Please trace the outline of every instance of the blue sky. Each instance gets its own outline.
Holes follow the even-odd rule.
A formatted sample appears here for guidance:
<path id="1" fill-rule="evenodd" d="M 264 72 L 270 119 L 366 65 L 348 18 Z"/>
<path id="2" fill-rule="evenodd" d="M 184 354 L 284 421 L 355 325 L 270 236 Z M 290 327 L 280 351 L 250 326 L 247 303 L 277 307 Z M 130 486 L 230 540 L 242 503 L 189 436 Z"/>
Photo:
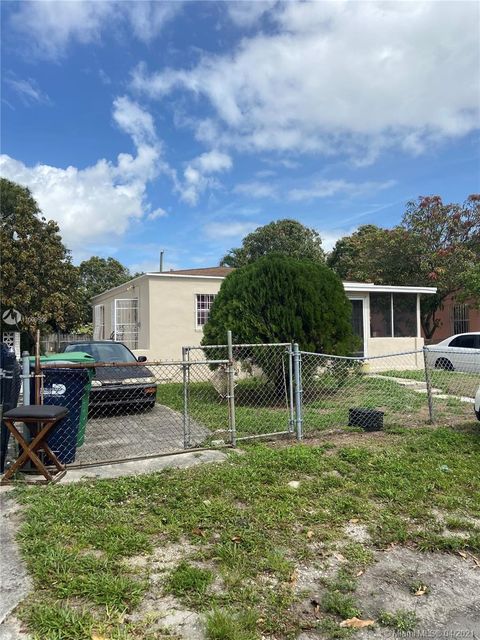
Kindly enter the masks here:
<path id="1" fill-rule="evenodd" d="M 29 186 L 47 217 L 56 220 L 76 262 L 92 255 L 114 256 L 135 270 L 156 270 L 160 248 L 166 251 L 166 268 L 214 265 L 251 230 L 276 218 L 291 217 L 318 229 L 328 250 L 337 238 L 368 222 L 390 227 L 400 221 L 406 202 L 421 195 L 440 194 L 446 201 L 462 201 L 480 187 L 479 120 L 479 4 L 475 2 L 315 2 L 24 2 L 2 2 L 2 138 L 1 175 Z"/>

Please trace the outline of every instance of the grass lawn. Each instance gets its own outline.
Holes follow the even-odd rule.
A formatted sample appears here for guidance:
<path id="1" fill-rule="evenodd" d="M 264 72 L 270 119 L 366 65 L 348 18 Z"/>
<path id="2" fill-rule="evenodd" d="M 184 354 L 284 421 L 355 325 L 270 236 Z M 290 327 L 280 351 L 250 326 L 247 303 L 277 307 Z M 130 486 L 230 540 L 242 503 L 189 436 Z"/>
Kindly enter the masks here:
<path id="1" fill-rule="evenodd" d="M 225 463 L 131 478 L 40 488 L 18 487 L 15 494 L 24 506 L 24 522 L 19 534 L 20 544 L 35 585 L 35 592 L 17 612 L 36 640 L 90 640 L 94 638 L 151 640 L 170 637 L 158 619 L 161 599 L 168 597 L 201 616 L 208 640 L 258 640 L 263 636 L 277 640 L 295 638 L 304 628 L 321 629 L 331 638 L 344 637 L 350 631 L 339 627 L 340 620 L 357 615 L 369 616 L 373 613 L 362 610 L 356 599 L 357 577 L 372 561 L 374 551 L 396 544 L 411 546 L 425 552 L 433 550 L 480 552 L 480 432 L 473 422 L 458 430 L 444 428 L 394 429 L 381 435 L 381 444 L 368 434 L 347 434 L 342 441 L 295 445 L 249 445 L 243 454 L 232 452 Z M 300 568 L 328 562 L 341 554 L 342 566 L 322 582 L 322 598 L 314 603 L 317 616 L 305 621 L 299 603 L 312 596 L 300 589 Z M 397 612 L 393 602 L 390 610 L 377 615 L 377 624 L 407 630 L 416 624 L 413 612 Z M 368 541 L 355 541 L 344 532 L 349 523 L 364 527 L 369 535 Z M 158 570 L 158 557 L 175 548 L 162 572 Z M 158 603 L 149 609 L 145 602 Z"/>
<path id="2" fill-rule="evenodd" d="M 429 417 L 426 393 L 422 394 L 390 380 L 352 373 L 339 379 L 329 374 L 319 376 L 306 383 L 303 396 L 303 429 L 308 437 L 329 429 L 348 427 L 349 408 L 360 407 L 377 409 L 384 412 L 384 422 L 387 427 L 398 425 L 417 427 L 426 425 Z M 277 398 L 269 384 L 255 378 L 238 381 L 235 390 L 236 429 L 238 437 L 271 433 L 288 430 L 290 418 L 287 401 L 284 397 Z M 192 382 L 189 387 L 189 411 L 191 418 L 209 429 L 212 433 L 212 439 L 224 439 L 229 442 L 227 401 L 219 395 L 210 382 Z M 442 400 L 438 398 L 435 402 L 439 420 L 447 422 L 450 418 L 456 423 L 459 415 L 464 419 L 470 419 L 471 407 L 455 399 Z M 179 383 L 166 383 L 158 387 L 158 402 L 180 412 L 183 410 L 183 386 Z M 389 371 L 384 375 L 417 379 L 421 380 L 422 371 Z M 475 376 L 463 376 L 461 382 L 473 388 L 471 379 Z M 463 375 L 447 372 L 431 372 L 443 377 Z"/>
<path id="3" fill-rule="evenodd" d="M 458 396 L 462 396 L 474 398 L 477 390 L 480 384 L 480 375 L 470 374 L 460 372 L 439 370 L 430 370 L 430 378 L 432 386 L 441 390 L 445 393 Z M 425 381 L 425 374 L 423 370 L 415 370 L 399 371 L 396 370 L 392 371 L 387 371 L 381 374 L 389 376 L 421 381 Z"/>

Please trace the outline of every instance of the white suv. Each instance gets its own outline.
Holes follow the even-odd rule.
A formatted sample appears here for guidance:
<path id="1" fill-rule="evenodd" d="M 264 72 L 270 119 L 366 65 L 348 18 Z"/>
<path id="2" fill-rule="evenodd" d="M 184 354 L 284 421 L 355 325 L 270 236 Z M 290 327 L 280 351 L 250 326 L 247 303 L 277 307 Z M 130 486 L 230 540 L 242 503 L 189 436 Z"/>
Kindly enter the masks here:
<path id="1" fill-rule="evenodd" d="M 426 347 L 426 356 L 428 364 L 433 367 L 450 371 L 457 371 L 471 373 L 480 373 L 480 332 L 471 332 L 452 336 L 434 345 L 430 345 Z"/>

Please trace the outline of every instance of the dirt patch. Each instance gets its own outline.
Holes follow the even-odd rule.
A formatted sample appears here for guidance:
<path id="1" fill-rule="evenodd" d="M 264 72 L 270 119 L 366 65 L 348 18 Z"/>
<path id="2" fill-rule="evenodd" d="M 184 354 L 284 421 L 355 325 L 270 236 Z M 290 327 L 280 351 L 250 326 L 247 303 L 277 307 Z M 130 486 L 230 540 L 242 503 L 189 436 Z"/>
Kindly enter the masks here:
<path id="1" fill-rule="evenodd" d="M 204 640 L 205 636 L 203 623 L 199 614 L 193 611 L 186 609 L 175 597 L 167 595 L 160 596 L 150 592 L 144 599 L 139 609 L 127 618 L 132 621 L 138 621 L 148 619 L 153 620 L 148 631 L 165 631 L 171 634 L 173 638 L 180 638 L 183 640 Z"/>
<path id="2" fill-rule="evenodd" d="M 401 440 L 402 436 L 383 431 L 369 432 L 348 432 L 340 430 L 327 431 L 313 438 L 306 438 L 302 443 L 311 446 L 324 446 L 325 444 L 334 445 L 331 449 L 327 450 L 325 454 L 335 453 L 335 448 L 345 446 L 358 446 L 370 448 L 382 448 L 387 444 L 393 444 L 397 441 Z"/>
<path id="3" fill-rule="evenodd" d="M 402 435 L 390 433 L 385 431 L 369 432 L 353 432 L 340 429 L 333 429 L 321 433 L 311 437 L 307 433 L 304 439 L 300 442 L 294 442 L 290 439 L 271 442 L 268 445 L 274 448 L 281 448 L 306 445 L 314 447 L 321 447 L 327 445 L 331 446 L 331 449 L 327 449 L 324 454 L 328 455 L 335 452 L 335 448 L 339 446 L 349 446 L 382 447 L 386 444 L 391 444 L 401 439 Z"/>
<path id="4" fill-rule="evenodd" d="M 153 576 L 163 573 L 172 569 L 179 562 L 186 559 L 191 555 L 197 553 L 197 548 L 190 544 L 185 540 L 176 544 L 168 543 L 162 546 L 156 547 L 151 555 L 143 555 L 133 556 L 125 560 L 125 564 L 133 568 L 149 568 Z"/>
<path id="5" fill-rule="evenodd" d="M 448 631 L 465 631 L 465 637 L 474 637 L 473 632 L 480 634 L 480 569 L 472 559 L 443 553 L 421 553 L 411 549 L 398 547 L 390 551 L 377 553 L 377 563 L 367 569 L 359 581 L 356 598 L 365 616 L 375 619 L 381 611 L 393 612 L 401 609 L 414 612 L 419 620 L 415 632 L 433 633 L 427 637 L 436 638 Z M 373 630 L 360 632 L 357 637 L 372 640 L 392 638 L 392 630 L 377 628 Z M 415 596 L 411 589 L 416 583 L 428 586 L 427 595 Z"/>
<path id="6" fill-rule="evenodd" d="M 187 608 L 173 596 L 165 593 L 164 586 L 167 575 L 181 561 L 194 557 L 198 553 L 198 549 L 186 541 L 175 544 L 168 544 L 155 548 L 150 556 L 142 555 L 132 557 L 124 562 L 130 567 L 145 570 L 148 574 L 150 588 L 138 608 L 128 617 L 132 622 L 148 619 L 152 620 L 150 631 L 165 630 L 172 634 L 172 638 L 180 638 L 186 640 L 205 640 L 203 620 L 198 613 Z M 198 562 L 193 561 L 192 565 L 203 566 Z M 218 588 L 217 583 L 213 587 Z"/>
<path id="7" fill-rule="evenodd" d="M 309 602 L 312 598 L 318 600 L 325 590 L 323 581 L 334 577 L 342 563 L 337 556 L 333 555 L 322 562 L 315 562 L 306 564 L 300 564 L 296 566 L 294 574 L 294 591 L 296 595 L 308 597 L 305 602 Z"/>
<path id="8" fill-rule="evenodd" d="M 418 621 L 414 630 L 407 633 L 409 637 L 427 637 L 435 640 L 448 637 L 480 638 L 480 570 L 473 558 L 441 553 L 421 553 L 403 546 L 375 553 L 376 562 L 368 567 L 359 579 L 356 591 L 352 594 L 362 613 L 361 618 L 377 620 L 380 613 L 386 611 L 392 613 L 402 610 L 414 613 Z M 301 593 L 302 601 L 294 608 L 300 619 L 305 621 L 305 627 L 314 626 L 321 621 L 324 616 L 315 605 L 320 602 L 325 589 L 322 585 L 322 578 L 331 578 L 341 564 L 333 561 L 329 565 L 297 567 L 298 575 L 298 585 L 304 588 Z M 354 636 L 360 640 L 394 640 L 402 637 L 402 631 L 384 627 L 377 624 L 372 628 L 360 630 Z M 311 629 L 298 634 L 297 640 L 326 640 L 332 638 L 331 634 Z M 415 596 L 413 586 L 422 584 L 428 588 L 425 595 Z"/>
<path id="9" fill-rule="evenodd" d="M 370 542 L 370 534 L 368 533 L 367 526 L 359 523 L 350 522 L 345 526 L 344 530 L 346 535 L 354 541 L 362 544 Z"/>

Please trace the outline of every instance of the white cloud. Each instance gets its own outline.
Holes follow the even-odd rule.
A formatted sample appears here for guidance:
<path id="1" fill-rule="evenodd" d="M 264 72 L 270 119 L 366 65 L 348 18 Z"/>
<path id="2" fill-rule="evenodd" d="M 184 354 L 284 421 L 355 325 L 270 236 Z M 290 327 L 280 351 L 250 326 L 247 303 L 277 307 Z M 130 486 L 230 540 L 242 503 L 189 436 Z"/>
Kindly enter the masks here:
<path id="1" fill-rule="evenodd" d="M 276 175 L 276 171 L 272 170 L 260 170 L 255 173 L 256 177 L 261 178 L 268 178 L 273 177 Z"/>
<path id="2" fill-rule="evenodd" d="M 261 17 L 275 6 L 277 0 L 257 0 L 253 1 L 245 0 L 231 0 L 225 3 L 225 7 L 232 22 L 241 27 L 249 27 L 258 22 Z"/>
<path id="3" fill-rule="evenodd" d="M 51 104 L 51 101 L 48 95 L 40 89 L 37 82 L 33 78 L 22 79 L 12 76 L 6 76 L 5 81 L 19 96 L 23 103 L 27 106 L 33 104 Z"/>
<path id="4" fill-rule="evenodd" d="M 157 208 L 151 212 L 147 215 L 147 220 L 152 221 L 164 217 L 166 217 L 168 214 L 165 210 L 161 208 Z"/>
<path id="5" fill-rule="evenodd" d="M 216 150 L 212 150 L 201 155 L 192 161 L 192 165 L 204 173 L 209 173 L 225 171 L 231 169 L 232 163 L 230 156 L 222 152 Z"/>
<path id="6" fill-rule="evenodd" d="M 219 173 L 230 170 L 232 166 L 232 161 L 229 155 L 214 149 L 195 158 L 188 164 L 184 172 L 184 183 L 177 185 L 177 191 L 179 191 L 181 199 L 191 205 L 196 205 L 200 196 L 207 188 L 216 188 L 220 185 L 216 178 L 210 175 L 214 173 Z"/>
<path id="7" fill-rule="evenodd" d="M 332 250 L 338 240 L 343 237 L 347 235 L 351 235 L 356 229 L 354 226 L 353 228 L 341 229 L 343 228 L 337 229 L 323 230 L 319 229 L 318 232 L 322 240 L 322 246 L 324 250 L 328 252 Z"/>
<path id="8" fill-rule="evenodd" d="M 11 16 L 11 26 L 18 33 L 24 35 L 27 49 L 39 57 L 54 60 L 62 57 L 71 43 L 89 44 L 100 41 L 102 33 L 105 29 L 120 25 L 127 25 L 130 31 L 139 39 L 146 42 L 151 41 L 161 30 L 168 21 L 173 18 L 182 6 L 182 2 L 124 2 L 120 0 L 103 1 L 77 0 L 45 0 L 39 1 L 31 0 L 20 3 L 18 10 Z"/>
<path id="9" fill-rule="evenodd" d="M 204 226 L 204 232 L 206 236 L 211 239 L 220 239 L 242 237 L 257 228 L 258 224 L 251 222 L 234 222 L 225 221 L 221 222 L 211 222 Z"/>
<path id="10" fill-rule="evenodd" d="M 348 196 L 360 196 L 378 192 L 392 187 L 397 183 L 393 180 L 381 182 L 369 181 L 360 183 L 350 182 L 343 179 L 330 180 L 322 179 L 314 182 L 312 186 L 304 188 L 299 188 L 291 189 L 288 193 L 289 200 L 294 201 L 305 201 L 334 196 L 342 194 Z"/>
<path id="11" fill-rule="evenodd" d="M 41 164 L 29 166 L 6 155 L 0 155 L 0 172 L 2 176 L 29 187 L 45 216 L 58 222 L 65 244 L 75 251 L 80 251 L 87 244 L 97 243 L 126 233 L 131 223 L 142 218 L 146 214 L 154 219 L 161 215 L 161 208 L 150 212 L 151 207 L 146 200 L 146 185 L 161 172 L 169 173 L 170 169 L 162 157 L 160 145 L 151 126 L 150 115 L 128 99 L 118 98 L 114 103 L 113 117 L 119 126 L 134 139 L 136 150 L 135 156 L 125 152 L 118 155 L 116 162 L 100 159 L 93 165 L 82 169 L 72 166 L 62 168 Z"/>
<path id="12" fill-rule="evenodd" d="M 479 4 L 471 2 L 374 3 L 370 2 L 291 2 L 278 5 L 270 14 L 278 26 L 274 33 L 261 33 L 243 40 L 235 52 L 215 56 L 206 54 L 194 69 L 169 69 L 150 74 L 142 67 L 135 69 L 131 86 L 153 97 L 161 98 L 175 91 L 186 91 L 206 97 L 213 108 L 213 116 L 197 122 L 197 137 L 203 141 L 241 150 L 336 154 L 347 153 L 361 164 L 372 162 L 383 149 L 392 146 L 416 153 L 445 138 L 463 136 L 479 126 Z"/>
<path id="13" fill-rule="evenodd" d="M 233 191 L 238 194 L 253 198 L 277 198 L 277 191 L 275 186 L 259 181 L 253 181 L 251 182 L 243 183 L 236 185 Z"/>
<path id="14" fill-rule="evenodd" d="M 140 2 L 119 2 L 132 26 L 134 34 L 141 40 L 147 42 L 151 41 L 163 28 L 165 24 L 175 17 L 181 8 L 182 4 L 179 0 L 169 2 L 165 0 L 160 1 L 156 0 L 150 2 L 143 0 Z"/>
<path id="15" fill-rule="evenodd" d="M 150 142 L 155 141 L 156 135 L 154 123 L 152 115 L 146 111 L 137 103 L 133 101 L 127 96 L 122 96 L 115 99 L 113 104 L 114 106 L 113 118 L 121 129 L 128 134 L 132 136 L 133 140 L 138 145 L 144 142 Z"/>

